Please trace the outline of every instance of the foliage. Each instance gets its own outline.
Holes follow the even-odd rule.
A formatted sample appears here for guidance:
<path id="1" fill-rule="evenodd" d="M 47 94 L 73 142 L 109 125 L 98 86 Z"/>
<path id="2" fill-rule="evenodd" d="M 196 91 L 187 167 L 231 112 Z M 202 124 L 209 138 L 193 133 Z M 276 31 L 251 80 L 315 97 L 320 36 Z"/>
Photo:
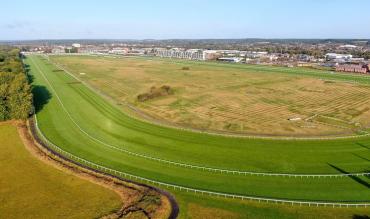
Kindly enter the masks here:
<path id="1" fill-rule="evenodd" d="M 164 85 L 159 88 L 154 87 L 156 86 L 151 87 L 149 92 L 138 95 L 137 97 L 140 102 L 142 102 L 153 99 L 158 97 L 171 95 L 172 94 L 174 93 L 173 89 L 170 86 Z"/>
<path id="2" fill-rule="evenodd" d="M 351 53 L 356 57 L 367 59 L 370 59 L 370 51 L 355 51 Z"/>
<path id="3" fill-rule="evenodd" d="M 12 48 L 0 48 L 0 121 L 11 119 L 26 119 L 30 113 L 32 108 L 32 100 L 31 87 L 28 82 L 22 63 L 19 57 L 19 50 Z"/>
<path id="4" fill-rule="evenodd" d="M 65 51 L 67 53 L 77 53 L 78 52 L 78 48 L 73 47 L 71 48 L 66 48 Z"/>

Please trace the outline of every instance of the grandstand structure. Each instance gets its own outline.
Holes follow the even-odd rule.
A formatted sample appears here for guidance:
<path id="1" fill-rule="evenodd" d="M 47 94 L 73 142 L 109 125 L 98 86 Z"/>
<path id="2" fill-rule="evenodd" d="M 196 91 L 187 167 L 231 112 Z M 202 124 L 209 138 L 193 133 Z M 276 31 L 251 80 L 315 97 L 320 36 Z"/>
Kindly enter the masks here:
<path id="1" fill-rule="evenodd" d="M 182 50 L 174 48 L 175 49 L 168 49 L 170 50 L 164 49 L 158 49 L 155 51 L 155 55 L 159 57 L 168 58 L 177 58 L 181 59 L 198 60 L 204 60 L 203 50 L 192 49 L 186 50 Z"/>

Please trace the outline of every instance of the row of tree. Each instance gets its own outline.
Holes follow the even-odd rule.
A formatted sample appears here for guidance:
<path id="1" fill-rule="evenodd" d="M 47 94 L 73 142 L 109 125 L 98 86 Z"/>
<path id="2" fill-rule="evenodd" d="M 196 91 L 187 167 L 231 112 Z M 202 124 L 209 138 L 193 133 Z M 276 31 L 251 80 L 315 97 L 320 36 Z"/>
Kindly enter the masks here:
<path id="1" fill-rule="evenodd" d="M 13 119 L 25 119 L 29 116 L 32 111 L 32 98 L 31 86 L 29 83 L 26 73 L 26 69 L 24 67 L 20 57 L 20 52 L 18 49 L 7 47 L 0 47 L 0 121 L 3 121 Z"/>

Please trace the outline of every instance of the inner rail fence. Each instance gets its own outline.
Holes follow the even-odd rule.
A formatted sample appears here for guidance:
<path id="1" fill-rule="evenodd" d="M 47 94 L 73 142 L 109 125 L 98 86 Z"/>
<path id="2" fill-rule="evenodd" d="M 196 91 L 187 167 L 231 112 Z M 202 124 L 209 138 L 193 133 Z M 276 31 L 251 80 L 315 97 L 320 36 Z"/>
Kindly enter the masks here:
<path id="1" fill-rule="evenodd" d="M 370 172 L 345 173 L 331 174 L 312 174 L 290 173 L 280 173 L 260 172 L 237 170 L 235 170 L 218 168 L 202 166 L 179 162 L 154 157 L 144 154 L 134 152 L 121 148 L 117 146 L 106 143 L 92 136 L 82 129 L 74 120 L 70 114 L 65 108 L 58 95 L 56 94 L 59 102 L 72 121 L 84 134 L 98 142 L 103 144 L 106 146 L 127 154 L 138 157 L 159 162 L 164 163 L 171 165 L 178 166 L 185 168 L 195 169 L 212 172 L 224 174 L 252 175 L 257 176 L 272 176 L 279 177 L 310 178 L 335 178 L 353 176 L 370 176 Z M 78 78 L 58 64 L 50 62 L 60 69 L 72 77 L 81 82 L 90 89 L 96 91 L 83 81 Z"/>
<path id="2" fill-rule="evenodd" d="M 334 202 L 312 201 L 303 201 L 283 199 L 278 199 L 261 197 L 241 195 L 226 193 L 209 191 L 205 190 L 197 189 L 192 188 L 158 181 L 135 175 L 126 172 L 115 170 L 79 157 L 61 149 L 61 148 L 48 140 L 44 135 L 39 128 L 37 120 L 36 114 L 30 123 L 32 134 L 37 135 L 35 136 L 37 140 L 41 140 L 40 145 L 49 147 L 47 149 L 51 150 L 56 156 L 63 157 L 73 160 L 79 163 L 83 167 L 90 169 L 94 169 L 110 175 L 114 175 L 120 177 L 129 178 L 129 179 L 160 186 L 175 190 L 183 191 L 196 194 L 235 199 L 254 201 L 261 202 L 281 204 L 295 205 L 304 206 L 313 206 L 320 207 L 318 206 L 333 207 L 357 207 L 355 208 L 362 207 L 366 208 L 370 206 L 370 202 Z"/>

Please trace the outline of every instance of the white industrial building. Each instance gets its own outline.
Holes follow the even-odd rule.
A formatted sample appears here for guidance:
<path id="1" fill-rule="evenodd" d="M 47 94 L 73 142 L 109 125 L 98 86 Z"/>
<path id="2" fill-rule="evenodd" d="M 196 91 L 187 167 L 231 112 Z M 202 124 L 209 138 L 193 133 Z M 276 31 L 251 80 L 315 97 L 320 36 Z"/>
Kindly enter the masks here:
<path id="1" fill-rule="evenodd" d="M 115 54 L 124 55 L 128 53 L 128 49 L 126 48 L 122 48 L 116 47 L 118 48 L 114 48 L 109 51 L 110 54 Z"/>
<path id="2" fill-rule="evenodd" d="M 340 48 L 353 49 L 357 48 L 357 46 L 353 45 L 346 44 L 348 45 L 343 45 L 339 46 Z"/>
<path id="3" fill-rule="evenodd" d="M 51 53 L 56 54 L 66 53 L 65 52 L 65 48 L 62 46 L 58 46 L 53 48 L 52 49 Z"/>
<path id="4" fill-rule="evenodd" d="M 244 58 L 236 57 L 222 57 L 217 59 L 220 61 L 229 62 L 233 62 L 238 63 L 242 61 L 243 59 Z"/>
<path id="5" fill-rule="evenodd" d="M 348 60 L 352 59 L 352 55 L 348 54 L 342 54 L 332 53 L 328 53 L 325 56 L 327 61 L 328 60 L 344 60 L 348 61 Z"/>
<path id="6" fill-rule="evenodd" d="M 75 43 L 71 45 L 73 46 L 72 47 L 76 48 L 80 48 L 81 46 L 81 44 Z"/>

